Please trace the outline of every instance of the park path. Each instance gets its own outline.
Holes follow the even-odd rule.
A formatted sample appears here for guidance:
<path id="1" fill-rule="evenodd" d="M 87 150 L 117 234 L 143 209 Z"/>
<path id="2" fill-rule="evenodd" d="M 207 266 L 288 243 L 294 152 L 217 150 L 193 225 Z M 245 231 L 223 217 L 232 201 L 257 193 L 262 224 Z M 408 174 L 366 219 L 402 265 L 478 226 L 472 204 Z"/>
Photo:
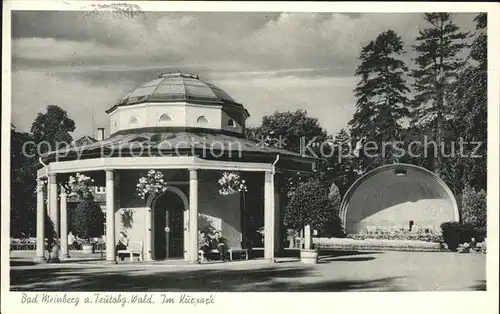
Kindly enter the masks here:
<path id="1" fill-rule="evenodd" d="M 484 290 L 486 283 L 486 255 L 437 252 L 355 252 L 351 254 L 338 253 L 322 256 L 318 265 L 307 266 L 288 258 L 281 263 L 271 264 L 261 261 L 235 262 L 222 264 L 182 265 L 128 263 L 116 265 L 68 264 L 56 264 L 11 266 L 10 276 L 11 290 L 24 291 L 36 290 L 41 291 L 449 291 Z"/>

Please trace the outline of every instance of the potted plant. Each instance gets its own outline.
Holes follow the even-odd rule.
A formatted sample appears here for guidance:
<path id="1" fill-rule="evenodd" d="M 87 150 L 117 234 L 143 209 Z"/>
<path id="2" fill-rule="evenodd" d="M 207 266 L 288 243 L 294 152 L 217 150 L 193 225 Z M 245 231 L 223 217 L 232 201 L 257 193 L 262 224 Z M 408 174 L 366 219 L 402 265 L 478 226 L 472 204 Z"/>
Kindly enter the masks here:
<path id="1" fill-rule="evenodd" d="M 301 249 L 300 254 L 301 262 L 311 264 L 317 263 L 318 257 L 318 252 L 317 248 L 313 243 L 312 237 L 315 230 L 326 233 L 333 227 L 338 229 L 340 225 L 338 217 L 338 202 L 329 196 L 329 189 L 326 183 L 318 179 L 314 178 L 306 182 L 299 184 L 291 196 L 291 198 L 285 209 L 284 220 L 285 225 L 296 230 L 303 230 L 304 234 L 304 245 Z"/>
<path id="2" fill-rule="evenodd" d="M 94 200 L 93 190 L 94 186 L 94 180 L 89 177 L 79 173 L 74 176 L 70 176 L 66 184 L 64 184 L 65 190 L 69 197 L 74 197 L 79 202 L 74 212 L 71 216 L 72 228 L 82 248 L 83 252 L 88 254 L 93 253 L 94 249 L 93 243 L 91 241 L 91 237 L 99 237 L 102 235 L 104 227 L 104 215 L 99 205 Z"/>
<path id="3" fill-rule="evenodd" d="M 83 251 L 83 253 L 89 254 L 94 252 L 94 244 L 90 239 L 94 237 L 99 237 L 103 234 L 104 222 L 104 215 L 100 206 L 92 199 L 85 199 L 78 204 L 72 216 L 72 228 L 80 243 Z"/>

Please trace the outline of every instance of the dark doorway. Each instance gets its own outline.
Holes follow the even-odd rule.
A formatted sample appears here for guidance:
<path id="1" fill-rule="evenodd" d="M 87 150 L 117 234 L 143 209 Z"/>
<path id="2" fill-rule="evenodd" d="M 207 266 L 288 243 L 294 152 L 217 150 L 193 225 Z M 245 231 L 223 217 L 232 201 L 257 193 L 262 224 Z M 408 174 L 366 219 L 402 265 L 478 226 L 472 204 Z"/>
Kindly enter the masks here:
<path id="1" fill-rule="evenodd" d="M 183 258 L 184 254 L 184 205 L 182 199 L 175 193 L 167 191 L 156 200 L 154 207 L 153 223 L 154 235 L 154 259 L 158 260 L 170 258 Z"/>

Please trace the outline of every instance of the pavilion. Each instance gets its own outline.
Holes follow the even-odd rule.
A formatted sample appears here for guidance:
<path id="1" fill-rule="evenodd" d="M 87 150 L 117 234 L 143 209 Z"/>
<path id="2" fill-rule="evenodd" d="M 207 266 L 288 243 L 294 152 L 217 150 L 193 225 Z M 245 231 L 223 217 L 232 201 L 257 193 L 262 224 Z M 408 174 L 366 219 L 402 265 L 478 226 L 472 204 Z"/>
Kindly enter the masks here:
<path id="1" fill-rule="evenodd" d="M 442 222 L 459 221 L 459 214 L 457 202 L 450 188 L 435 174 L 425 168 L 409 164 L 396 163 L 378 167 L 368 172 L 358 179 L 349 189 L 343 199 L 340 210 L 340 214 L 347 234 L 358 234 L 369 233 L 376 229 L 416 231 L 419 229 L 425 232 L 439 234 L 441 231 L 440 226 Z"/>
<path id="2" fill-rule="evenodd" d="M 36 261 L 46 261 L 44 242 L 44 228 L 45 210 L 53 223 L 60 241 L 52 250 L 51 259 L 59 260 L 68 259 L 68 199 L 61 183 L 74 173 L 83 173 L 95 179 L 97 185 L 105 186 L 105 225 L 106 261 L 113 264 L 116 260 L 114 249 L 119 231 L 125 231 L 131 240 L 144 242 L 144 260 L 183 259 L 188 262 L 198 262 L 198 231 L 206 222 L 222 232 L 230 247 L 259 247 L 253 239 L 257 229 L 264 227 L 263 251 L 265 260 L 274 261 L 275 252 L 280 251 L 280 192 L 277 188 L 284 172 L 311 174 L 316 160 L 290 151 L 263 146 L 244 137 L 248 111 L 221 89 L 190 74 L 178 73 L 167 73 L 137 88 L 106 111 L 109 117 L 109 136 L 44 155 L 40 160 L 41 167 L 37 174 L 38 181 L 48 178 L 46 193 L 41 188 L 37 193 L 37 242 Z M 135 191 L 139 177 L 151 169 L 162 172 L 168 185 L 166 192 L 142 200 Z M 223 172 L 238 172 L 247 183 L 248 190 L 245 194 L 219 195 L 217 183 Z"/>

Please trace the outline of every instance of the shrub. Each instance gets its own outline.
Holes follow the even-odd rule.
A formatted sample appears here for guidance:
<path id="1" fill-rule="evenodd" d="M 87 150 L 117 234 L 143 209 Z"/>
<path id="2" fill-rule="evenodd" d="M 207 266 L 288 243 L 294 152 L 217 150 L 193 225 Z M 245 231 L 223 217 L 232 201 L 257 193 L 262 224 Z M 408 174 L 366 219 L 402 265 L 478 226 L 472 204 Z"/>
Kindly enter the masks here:
<path id="1" fill-rule="evenodd" d="M 340 203 L 332 200 L 329 196 L 329 189 L 327 185 L 318 179 L 314 179 L 300 184 L 294 192 L 292 198 L 285 208 L 284 223 L 287 227 L 299 230 L 305 226 L 310 225 L 312 229 L 318 230 L 320 235 L 338 235 L 343 233 L 341 223 L 338 215 Z"/>
<path id="2" fill-rule="evenodd" d="M 76 236 L 87 240 L 91 237 L 98 237 L 102 236 L 104 225 L 104 215 L 99 205 L 95 203 L 94 199 L 85 199 L 76 206 L 75 212 L 71 215 L 72 221 L 72 228 Z"/>
<path id="3" fill-rule="evenodd" d="M 454 251 L 456 251 L 460 243 L 460 224 L 457 222 L 446 222 L 441 224 L 442 235 L 444 241 L 447 245 L 449 250 Z"/>
<path id="4" fill-rule="evenodd" d="M 47 213 L 45 213 L 44 226 L 44 234 L 46 239 L 47 239 L 45 243 L 46 247 L 47 252 L 52 252 L 52 250 L 55 244 L 56 238 L 55 233 L 55 229 L 53 221 Z"/>
<path id="5" fill-rule="evenodd" d="M 464 189 L 462 193 L 461 220 L 464 224 L 469 224 L 474 230 L 475 236 L 478 241 L 482 241 L 486 237 L 487 215 L 487 207 L 486 192 L 483 190 L 477 192 L 471 187 L 467 185 Z"/>
<path id="6" fill-rule="evenodd" d="M 480 236 L 474 225 L 467 223 L 461 224 L 457 222 L 446 222 L 441 225 L 443 241 L 448 245 L 448 249 L 455 251 L 460 244 L 468 242 L 473 238 L 477 240 Z"/>
<path id="7" fill-rule="evenodd" d="M 432 233 L 427 233 L 423 230 L 419 230 L 415 232 L 411 232 L 407 230 L 391 230 L 393 231 L 382 233 L 360 234 L 351 234 L 347 235 L 347 238 L 359 240 L 371 239 L 386 240 L 399 240 L 420 241 L 440 243 L 443 242 L 443 238 L 441 235 Z"/>

